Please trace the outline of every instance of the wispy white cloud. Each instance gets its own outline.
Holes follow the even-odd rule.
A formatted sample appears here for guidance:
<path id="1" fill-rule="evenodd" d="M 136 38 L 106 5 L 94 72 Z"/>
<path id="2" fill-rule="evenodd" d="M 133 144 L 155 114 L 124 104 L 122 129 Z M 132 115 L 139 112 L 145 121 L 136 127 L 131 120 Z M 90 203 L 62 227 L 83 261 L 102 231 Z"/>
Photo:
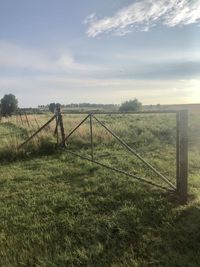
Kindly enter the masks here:
<path id="1" fill-rule="evenodd" d="M 135 31 L 149 31 L 153 27 L 160 23 L 165 26 L 170 27 L 180 26 L 190 24 L 196 23 L 200 21 L 200 0 L 141 0 L 143 1 L 138 1 L 118 11 L 117 13 L 110 17 L 106 17 L 102 19 L 98 19 L 94 12 L 85 19 L 84 23 L 88 25 L 87 34 L 90 37 L 95 37 L 101 34 L 106 33 L 111 33 L 115 35 L 125 35 L 128 33 Z"/>

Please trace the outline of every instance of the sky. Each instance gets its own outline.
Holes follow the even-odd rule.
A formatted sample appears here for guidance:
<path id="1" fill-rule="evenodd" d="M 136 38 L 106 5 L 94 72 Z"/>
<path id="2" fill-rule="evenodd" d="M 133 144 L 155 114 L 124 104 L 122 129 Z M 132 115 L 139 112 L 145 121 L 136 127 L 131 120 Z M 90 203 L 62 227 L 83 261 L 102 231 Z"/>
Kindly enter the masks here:
<path id="1" fill-rule="evenodd" d="M 200 0 L 142 0 L 138 1 L 128 0 L 10 0 L 0 0 L 0 99 L 4 94 L 13 93 L 19 101 L 19 107 L 35 107 L 53 102 L 64 104 L 88 102 L 93 103 L 114 103 L 118 104 L 129 99 L 137 98 L 144 104 L 165 104 L 200 103 Z"/>

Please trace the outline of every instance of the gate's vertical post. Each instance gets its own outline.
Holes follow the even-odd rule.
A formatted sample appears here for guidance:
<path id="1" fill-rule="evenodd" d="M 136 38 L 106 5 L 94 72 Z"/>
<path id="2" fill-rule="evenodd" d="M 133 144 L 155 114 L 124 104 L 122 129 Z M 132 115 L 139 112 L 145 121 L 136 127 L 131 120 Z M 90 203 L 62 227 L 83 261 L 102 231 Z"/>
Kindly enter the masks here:
<path id="1" fill-rule="evenodd" d="M 54 134 L 56 134 L 57 144 L 58 146 L 59 142 L 59 136 L 58 127 L 59 123 L 58 116 L 56 113 L 56 126 Z"/>
<path id="2" fill-rule="evenodd" d="M 92 162 L 94 160 L 94 156 L 93 143 L 93 131 L 92 118 L 92 114 L 90 114 L 90 135 L 91 149 L 91 154 Z"/>
<path id="3" fill-rule="evenodd" d="M 65 136 L 63 122 L 62 113 L 61 115 L 60 107 L 58 107 L 56 108 L 57 112 L 57 117 L 61 132 L 62 144 L 63 147 L 65 147 Z"/>
<path id="4" fill-rule="evenodd" d="M 180 187 L 180 113 L 178 110 L 176 113 L 176 185 L 177 193 Z"/>
<path id="5" fill-rule="evenodd" d="M 177 172 L 178 176 L 177 183 L 177 191 L 180 197 L 180 201 L 185 204 L 187 200 L 188 186 L 188 112 L 187 110 L 183 110 L 179 112 L 178 132 L 179 139 L 178 144 L 179 142 L 179 154 L 178 152 L 179 167 Z"/>

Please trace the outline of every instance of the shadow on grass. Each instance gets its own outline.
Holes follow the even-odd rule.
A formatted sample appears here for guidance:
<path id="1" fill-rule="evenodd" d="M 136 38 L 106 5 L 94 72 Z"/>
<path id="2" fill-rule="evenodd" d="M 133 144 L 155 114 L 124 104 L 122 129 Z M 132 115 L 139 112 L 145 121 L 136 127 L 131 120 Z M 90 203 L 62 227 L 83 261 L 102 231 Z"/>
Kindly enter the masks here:
<path id="1" fill-rule="evenodd" d="M 196 207 L 189 207 L 176 213 L 173 205 L 167 202 L 165 198 L 155 191 L 146 192 L 138 186 L 133 187 L 132 192 L 124 190 L 113 183 L 110 190 L 107 186 L 101 184 L 97 187 L 86 191 L 81 194 L 81 199 L 84 199 L 83 203 L 87 203 L 87 208 L 75 209 L 75 213 L 72 212 L 71 216 L 76 216 L 75 228 L 70 232 L 58 222 L 59 232 L 59 239 L 62 244 L 67 236 L 73 241 L 72 250 L 76 256 L 70 261 L 57 262 L 61 265 L 65 263 L 72 264 L 72 266 L 158 266 L 170 266 L 174 267 L 199 266 L 200 248 L 199 250 L 200 234 L 200 210 Z M 66 212 L 65 207 L 58 212 L 58 216 Z M 76 188 L 77 192 L 81 190 Z"/>
<path id="2" fill-rule="evenodd" d="M 44 187 L 44 180 L 37 179 L 37 183 L 29 183 L 27 188 L 23 181 L 13 180 L 16 195 L 9 199 L 10 208 L 14 202 L 13 214 L 4 212 L 5 227 L 10 226 L 6 231 L 8 240 L 12 240 L 10 250 L 5 252 L 10 261 L 17 263 L 12 266 L 46 266 L 112 266 L 116 267 L 127 266 L 166 266 L 174 267 L 199 266 L 200 210 L 198 206 L 191 206 L 179 207 L 176 201 L 169 201 L 169 195 L 146 185 L 134 181 L 121 175 L 108 171 L 84 161 L 63 154 L 59 152 L 55 157 L 61 164 L 53 168 L 63 168 L 59 174 L 54 172 L 46 178 Z M 15 213 L 20 201 L 26 200 L 17 215 Z M 30 168 L 31 175 L 35 175 L 34 168 Z M 6 266 L 3 257 L 0 261 Z M 46 168 L 52 168 L 47 163 Z M 40 163 L 45 165 L 43 159 Z M 15 234 L 13 240 L 13 230 Z"/>
<path id="3" fill-rule="evenodd" d="M 197 267 L 199 266 L 200 252 L 200 206 L 187 206 L 184 210 L 180 210 L 177 214 L 174 214 L 172 223 L 169 225 L 165 225 L 161 228 L 160 235 L 160 240 L 155 246 L 155 251 L 153 252 L 154 258 L 160 259 L 160 264 L 158 266 Z"/>
<path id="4" fill-rule="evenodd" d="M 199 235 L 195 232 L 200 230 L 200 210 L 195 207 L 189 207 L 179 208 L 177 198 L 169 198 L 168 194 L 158 191 L 152 189 L 147 186 L 132 182 L 128 179 L 103 171 L 99 168 L 95 169 L 98 175 L 94 176 L 93 167 L 89 164 L 82 165 L 83 171 L 79 173 L 80 167 L 78 163 L 77 171 L 69 172 L 58 179 L 63 181 L 66 180 L 70 186 L 70 190 L 78 199 L 82 201 L 83 206 L 74 209 L 72 208 L 69 216 L 75 216 L 75 228 L 69 233 L 65 225 L 58 222 L 59 234 L 59 239 L 62 244 L 69 234 L 73 244 L 71 248 L 76 256 L 69 262 L 65 256 L 63 260 L 56 263 L 64 267 L 64 263 L 74 266 L 173 266 L 198 266 L 198 261 L 199 253 L 198 249 L 199 243 Z M 70 211 L 68 206 L 61 202 L 61 206 L 58 205 L 55 211 L 58 217 Z"/>
<path id="5" fill-rule="evenodd" d="M 47 155 L 51 155 L 58 152 L 58 148 L 57 145 L 49 140 L 42 140 L 42 138 L 40 143 L 36 148 L 35 146 L 30 144 L 23 149 L 18 149 L 10 148 L 12 149 L 6 148 L 2 148 L 0 151 L 0 163 L 5 165 L 8 164 L 12 163 L 19 160 L 29 160 L 35 157 L 37 157 Z"/>

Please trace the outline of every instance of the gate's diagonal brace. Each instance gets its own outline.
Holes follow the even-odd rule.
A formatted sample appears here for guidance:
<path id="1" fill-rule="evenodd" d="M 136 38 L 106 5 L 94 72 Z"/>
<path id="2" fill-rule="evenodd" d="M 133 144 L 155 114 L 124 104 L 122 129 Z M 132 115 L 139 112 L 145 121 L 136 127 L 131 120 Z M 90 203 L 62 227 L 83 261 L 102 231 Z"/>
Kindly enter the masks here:
<path id="1" fill-rule="evenodd" d="M 67 152 L 73 155 L 81 158 L 82 159 L 87 160 L 91 162 L 101 166 L 103 167 L 114 171 L 125 175 L 133 178 L 140 181 L 154 186 L 165 190 L 169 190 L 170 189 L 164 186 L 159 185 L 147 179 L 139 177 L 135 175 L 129 173 L 125 171 L 112 167 L 99 162 L 95 160 L 93 160 L 87 157 L 83 156 L 79 154 L 77 154 L 70 150 L 66 149 L 66 153 Z"/>
<path id="2" fill-rule="evenodd" d="M 58 131 L 58 126 L 59 122 L 57 116 L 56 117 L 56 126 L 54 131 L 54 135 L 56 135 Z"/>
<path id="3" fill-rule="evenodd" d="M 115 134 L 107 127 L 97 118 L 92 113 L 92 117 L 103 127 L 113 136 L 129 151 L 132 153 L 138 158 L 156 174 L 165 182 L 172 188 L 175 190 L 176 190 L 176 187 L 164 176 L 159 172 L 149 163 L 144 159 L 134 150 L 129 146 Z"/>
<path id="4" fill-rule="evenodd" d="M 91 115 L 92 114 L 87 115 L 73 130 L 65 137 L 65 141 L 67 141 L 68 138 L 82 125 Z"/>
<path id="5" fill-rule="evenodd" d="M 20 145 L 19 144 L 18 149 L 22 148 L 25 144 L 26 144 L 33 138 L 42 130 L 50 123 L 56 118 L 56 115 L 55 115 L 48 121 L 40 128 L 32 135 L 24 142 Z"/>

